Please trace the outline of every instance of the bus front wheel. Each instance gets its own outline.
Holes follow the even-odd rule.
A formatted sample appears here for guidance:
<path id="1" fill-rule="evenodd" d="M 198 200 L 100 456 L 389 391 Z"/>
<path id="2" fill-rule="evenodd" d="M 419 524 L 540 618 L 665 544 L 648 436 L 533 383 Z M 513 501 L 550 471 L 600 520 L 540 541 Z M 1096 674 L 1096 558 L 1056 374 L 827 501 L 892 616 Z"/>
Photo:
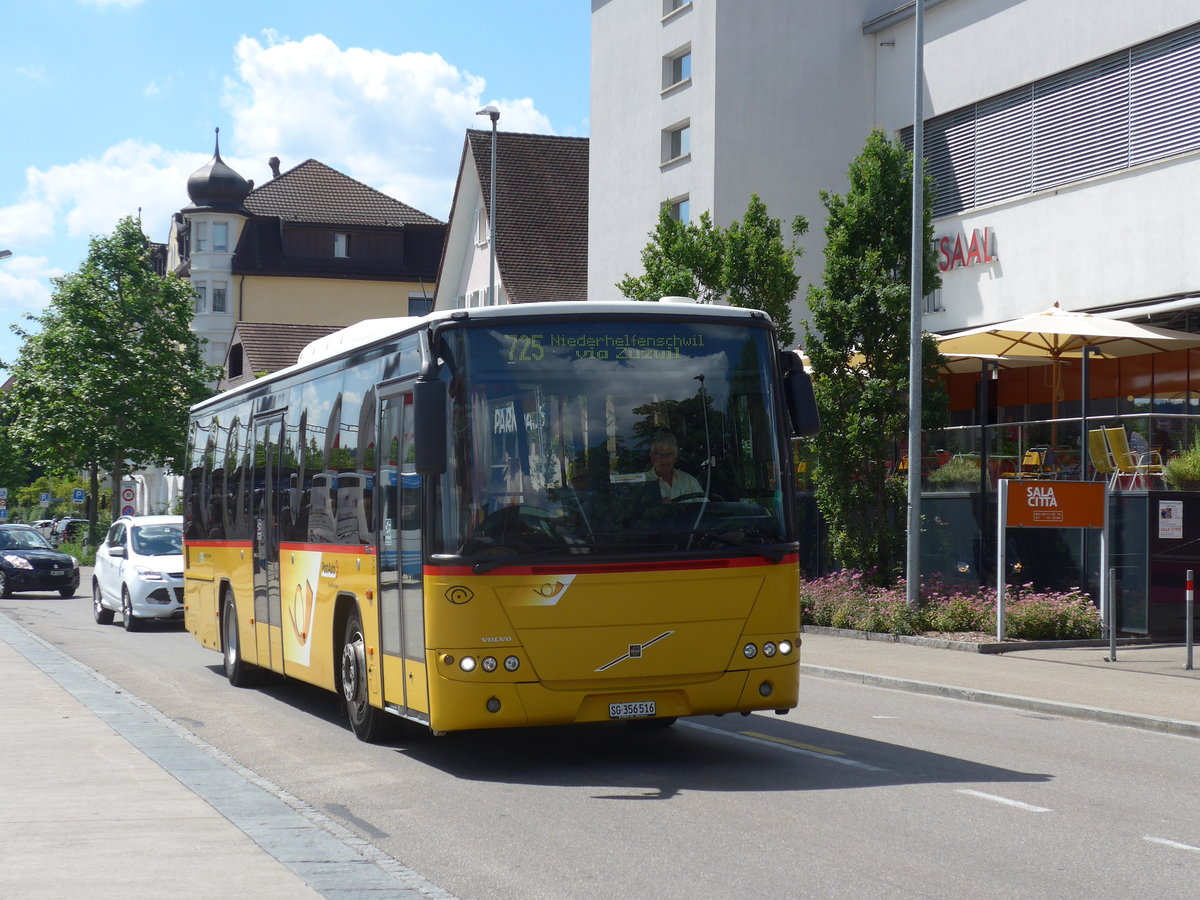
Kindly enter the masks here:
<path id="1" fill-rule="evenodd" d="M 342 648 L 339 678 L 342 696 L 352 729 L 357 737 L 364 742 L 376 742 L 383 738 L 387 728 L 387 714 L 369 703 L 365 641 L 360 614 L 355 608 L 347 620 Z"/>
<path id="2" fill-rule="evenodd" d="M 235 687 L 250 687 L 258 682 L 261 670 L 245 661 L 242 655 L 237 614 L 235 601 L 231 592 L 225 592 L 224 597 L 222 619 L 222 645 L 225 673 L 230 684 Z"/>

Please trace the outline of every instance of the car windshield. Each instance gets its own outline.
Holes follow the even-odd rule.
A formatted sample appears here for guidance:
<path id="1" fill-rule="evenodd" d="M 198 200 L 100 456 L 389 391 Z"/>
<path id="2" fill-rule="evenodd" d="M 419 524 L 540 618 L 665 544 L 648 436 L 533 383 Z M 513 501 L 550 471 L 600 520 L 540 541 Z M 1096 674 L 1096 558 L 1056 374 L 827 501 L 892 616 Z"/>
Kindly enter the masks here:
<path id="1" fill-rule="evenodd" d="M 133 528 L 131 541 L 133 550 L 141 556 L 157 556 L 178 555 L 182 553 L 182 529 L 179 525 L 147 525 Z"/>
<path id="2" fill-rule="evenodd" d="M 0 530 L 0 549 L 54 549 L 48 540 L 39 532 L 33 529 L 22 529 Z"/>

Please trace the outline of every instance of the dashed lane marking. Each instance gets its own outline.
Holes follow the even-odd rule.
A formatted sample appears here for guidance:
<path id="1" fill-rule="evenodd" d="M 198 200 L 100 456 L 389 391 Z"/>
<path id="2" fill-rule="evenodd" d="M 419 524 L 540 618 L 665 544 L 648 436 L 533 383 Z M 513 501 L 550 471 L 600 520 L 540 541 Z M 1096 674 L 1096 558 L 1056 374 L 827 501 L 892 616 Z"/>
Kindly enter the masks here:
<path id="1" fill-rule="evenodd" d="M 1148 842 L 1166 846 L 1175 849 L 1185 850 L 1200 853 L 1200 847 L 1194 846 L 1168 839 L 1160 838 L 1148 835 L 1144 835 L 1144 839 Z"/>
<path id="2" fill-rule="evenodd" d="M 836 754 L 838 752 L 819 748 L 814 748 L 798 743 L 753 732 L 734 732 L 690 721 L 679 723 L 686 726 L 730 738 L 770 746 L 793 753 L 873 772 L 885 772 L 889 770 Z"/>
<path id="3" fill-rule="evenodd" d="M 1016 808 L 1032 812 L 1051 812 L 1052 810 L 1048 808 L 1032 805 L 1013 799 L 969 789 L 957 789 L 958 793 L 976 797 L 996 802 Z"/>

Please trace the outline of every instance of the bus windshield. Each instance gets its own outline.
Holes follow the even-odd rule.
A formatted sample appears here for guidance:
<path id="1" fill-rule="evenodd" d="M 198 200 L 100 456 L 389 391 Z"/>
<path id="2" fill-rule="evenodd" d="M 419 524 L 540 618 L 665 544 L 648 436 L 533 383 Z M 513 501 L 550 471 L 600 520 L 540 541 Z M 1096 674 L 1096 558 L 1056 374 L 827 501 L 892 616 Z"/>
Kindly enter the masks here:
<path id="1" fill-rule="evenodd" d="M 472 325 L 443 333 L 452 407 L 449 469 L 440 500 L 442 511 L 435 552 L 469 558 L 485 568 L 523 559 L 671 554 L 690 551 L 750 553 L 778 560 L 790 536 L 785 522 L 780 433 L 771 373 L 776 355 L 770 328 L 740 322 L 596 320 Z"/>

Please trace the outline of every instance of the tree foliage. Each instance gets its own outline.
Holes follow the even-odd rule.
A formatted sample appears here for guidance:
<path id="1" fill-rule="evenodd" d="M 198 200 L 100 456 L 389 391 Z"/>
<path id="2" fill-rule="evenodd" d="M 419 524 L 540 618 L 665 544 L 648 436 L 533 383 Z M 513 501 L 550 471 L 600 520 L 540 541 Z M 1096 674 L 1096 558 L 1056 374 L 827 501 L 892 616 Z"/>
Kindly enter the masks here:
<path id="1" fill-rule="evenodd" d="M 203 362 L 199 338 L 190 330 L 194 293 L 189 283 L 173 275 L 159 276 L 152 267 L 149 243 L 136 219 L 125 217 L 111 235 L 92 238 L 86 260 L 78 271 L 56 279 L 51 301 L 44 313 L 27 317 L 41 327 L 36 333 L 15 327 L 23 342 L 12 370 L 13 385 L 8 398 L 14 417 L 13 438 L 31 460 L 56 471 L 89 471 L 93 498 L 98 495 L 98 472 L 109 472 L 115 497 L 125 473 L 154 464 L 182 470 L 188 407 L 212 394 L 207 385 L 220 373 Z"/>
<path id="2" fill-rule="evenodd" d="M 804 326 L 823 431 L 811 442 L 817 461 L 814 479 L 817 501 L 830 527 L 832 551 L 844 565 L 873 573 L 882 582 L 891 581 L 904 554 L 906 486 L 904 480 L 888 476 L 897 443 L 908 427 L 912 188 L 911 154 L 875 129 L 848 171 L 849 189 L 845 196 L 820 193 L 828 214 L 823 285 L 807 292 L 812 321 Z M 937 372 L 940 359 L 934 339 L 926 333 L 923 339 L 923 429 L 944 427 L 949 403 Z M 933 182 L 925 178 L 923 287 L 927 293 L 941 286 L 933 246 L 932 214 Z"/>
<path id="3" fill-rule="evenodd" d="M 793 244 L 785 246 L 780 220 L 769 217 L 766 206 L 756 194 L 751 196 L 746 215 L 723 229 L 713 224 L 710 214 L 705 210 L 697 222 L 684 222 L 673 219 L 667 206 L 663 208 L 650 240 L 640 253 L 644 271 L 640 276 L 627 275 L 616 287 L 626 296 L 638 300 L 656 300 L 663 296 L 690 296 L 704 303 L 723 301 L 733 306 L 763 310 L 775 323 L 781 345 L 790 347 L 796 339 L 791 322 L 791 305 L 800 283 L 793 266 L 802 251 L 794 241 L 808 230 L 807 221 L 799 215 L 792 222 Z"/>

